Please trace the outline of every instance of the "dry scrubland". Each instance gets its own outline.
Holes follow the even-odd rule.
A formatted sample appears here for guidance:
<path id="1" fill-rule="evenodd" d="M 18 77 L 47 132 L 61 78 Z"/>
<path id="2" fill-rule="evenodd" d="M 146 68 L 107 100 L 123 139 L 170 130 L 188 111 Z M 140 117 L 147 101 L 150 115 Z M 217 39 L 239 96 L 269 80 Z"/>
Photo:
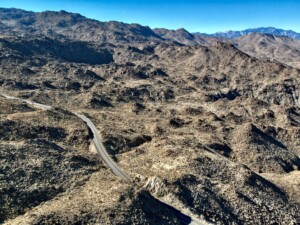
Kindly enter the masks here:
<path id="1" fill-rule="evenodd" d="M 2 9 L 0 15 L 2 22 L 0 29 L 3 35 L 0 39 L 0 86 L 1 92 L 54 106 L 51 110 L 41 110 L 19 101 L 0 98 L 0 222 L 7 224 L 181 224 L 180 220 L 164 204 L 152 196 L 157 197 L 189 215 L 217 224 L 300 224 L 299 186 L 300 182 L 300 71 L 297 67 L 297 61 L 289 61 L 299 49 L 296 39 L 288 46 L 293 49 L 288 55 L 280 40 L 272 40 L 272 46 L 261 48 L 255 38 L 264 38 L 263 42 L 268 42 L 271 37 L 255 34 L 235 39 L 233 44 L 226 41 L 205 38 L 189 43 L 184 31 L 168 34 L 165 30 L 153 31 L 145 27 L 114 22 L 102 23 L 64 12 L 31 13 L 23 11 Z M 134 184 L 125 183 L 111 172 L 96 153 L 92 141 L 92 135 L 85 124 L 71 112 L 82 112 L 95 123 L 111 156 L 135 180 Z M 23 37 L 18 35 L 25 32 Z"/>

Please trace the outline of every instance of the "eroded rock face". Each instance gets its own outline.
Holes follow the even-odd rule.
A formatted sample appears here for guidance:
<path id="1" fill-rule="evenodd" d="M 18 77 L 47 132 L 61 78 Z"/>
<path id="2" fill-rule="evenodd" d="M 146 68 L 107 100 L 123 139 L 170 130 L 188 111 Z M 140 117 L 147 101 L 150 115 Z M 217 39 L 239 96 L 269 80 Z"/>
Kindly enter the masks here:
<path id="1" fill-rule="evenodd" d="M 247 55 L 231 44 L 218 42 L 214 45 L 202 46 L 187 46 L 161 39 L 144 27 L 113 22 L 104 24 L 88 20 L 76 14 L 46 12 L 37 14 L 16 10 L 2 10 L 0 17 L 9 22 L 11 28 L 4 30 L 15 37 L 2 36 L 0 42 L 0 92 L 6 93 L 53 106 L 52 110 L 41 110 L 22 102 L 0 97 L 0 221 L 9 224 L 44 224 L 54 223 L 71 224 L 93 223 L 108 224 L 180 224 L 178 217 L 163 204 L 151 197 L 150 193 L 194 217 L 218 224 L 299 224 L 300 220 L 299 184 L 295 181 L 298 177 L 300 148 L 299 70 L 279 63 L 260 59 Z M 93 137 L 86 125 L 71 112 L 82 112 L 94 122 L 108 151 L 125 171 L 135 180 L 134 185 L 125 183 L 113 174 L 95 153 L 91 143 Z M 20 37 L 17 32 L 33 26 L 37 31 Z M 85 34 L 80 31 L 99 28 L 99 33 Z M 181 29 L 180 35 L 188 35 Z M 55 32 L 48 35 L 45 30 Z M 100 33 L 108 28 L 107 34 Z"/>

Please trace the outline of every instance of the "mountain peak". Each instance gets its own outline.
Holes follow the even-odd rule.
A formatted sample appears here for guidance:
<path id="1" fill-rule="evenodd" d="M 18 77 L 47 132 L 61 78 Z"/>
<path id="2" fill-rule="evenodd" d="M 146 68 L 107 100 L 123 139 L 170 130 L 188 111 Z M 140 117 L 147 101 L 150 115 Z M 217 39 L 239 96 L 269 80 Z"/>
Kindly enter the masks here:
<path id="1" fill-rule="evenodd" d="M 180 32 L 184 32 L 189 33 L 186 29 L 182 28 L 177 29 L 176 31 Z"/>
<path id="2" fill-rule="evenodd" d="M 144 42 L 161 40 L 161 37 L 154 33 L 149 27 L 136 24 L 128 24 L 116 21 L 106 22 L 102 22 L 87 18 L 77 13 L 71 13 L 63 10 L 59 11 L 46 11 L 38 13 L 15 9 L 8 9 L 0 8 L 0 17 L 1 23 L 0 30 L 0 34 L 5 35 L 5 34 L 14 33 L 14 35 L 30 34 L 31 35 L 44 35 L 46 34 L 55 37 L 65 37 L 74 40 L 85 41 L 99 43 L 109 42 L 113 44 L 117 43 Z"/>
<path id="3" fill-rule="evenodd" d="M 300 33 L 290 30 L 286 30 L 280 29 L 273 27 L 261 27 L 257 28 L 250 28 L 245 30 L 239 31 L 235 31 L 231 30 L 224 32 L 219 32 L 212 34 L 211 35 L 211 36 L 218 37 L 223 37 L 229 39 L 237 38 L 238 37 L 252 33 L 258 33 L 269 34 L 279 36 L 285 36 L 297 39 L 300 39 Z"/>

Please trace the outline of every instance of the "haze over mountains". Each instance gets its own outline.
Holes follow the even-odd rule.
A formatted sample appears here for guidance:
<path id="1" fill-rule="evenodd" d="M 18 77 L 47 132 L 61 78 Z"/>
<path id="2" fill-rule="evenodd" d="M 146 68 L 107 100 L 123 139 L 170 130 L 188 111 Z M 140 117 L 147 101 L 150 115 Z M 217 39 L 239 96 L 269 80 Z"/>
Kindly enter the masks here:
<path id="1" fill-rule="evenodd" d="M 258 28 L 252 28 L 240 31 L 233 31 L 219 32 L 209 35 L 211 36 L 218 37 L 222 37 L 230 39 L 236 38 L 238 37 L 252 33 L 262 33 L 275 35 L 282 36 L 286 36 L 291 38 L 300 39 L 300 34 L 294 31 L 290 30 L 285 30 L 272 27 L 262 27 Z"/>
<path id="2" fill-rule="evenodd" d="M 154 32 L 162 37 L 162 38 L 175 41 L 185 45 L 197 45 L 210 46 L 215 44 L 220 41 L 233 44 L 238 48 L 246 53 L 259 58 L 263 58 L 278 61 L 299 68 L 300 56 L 299 52 L 300 48 L 300 41 L 297 33 L 273 28 L 258 28 L 256 29 L 250 29 L 237 33 L 231 35 L 230 33 L 218 33 L 211 35 L 196 33 L 192 34 L 184 29 L 175 30 L 161 29 L 154 29 Z"/>
<path id="3" fill-rule="evenodd" d="M 0 92 L 21 98 L 53 106 L 47 110 L 39 108 L 22 101 L 0 97 L 0 224 L 12 224 L 188 224 L 192 218 L 205 224 L 300 224 L 300 99 L 299 40 L 285 36 L 260 33 L 251 33 L 238 37 L 215 37 L 207 35 L 192 34 L 185 30 L 152 29 L 138 24 L 129 24 L 118 22 L 101 22 L 63 11 L 35 13 L 17 9 L 1 9 L 0 10 Z M 114 175 L 97 153 L 93 140 L 93 135 L 85 123 L 73 113 L 82 113 L 93 121 L 102 138 L 108 153 L 134 182 L 128 183 Z M 180 211 L 186 215 L 184 223 Z"/>

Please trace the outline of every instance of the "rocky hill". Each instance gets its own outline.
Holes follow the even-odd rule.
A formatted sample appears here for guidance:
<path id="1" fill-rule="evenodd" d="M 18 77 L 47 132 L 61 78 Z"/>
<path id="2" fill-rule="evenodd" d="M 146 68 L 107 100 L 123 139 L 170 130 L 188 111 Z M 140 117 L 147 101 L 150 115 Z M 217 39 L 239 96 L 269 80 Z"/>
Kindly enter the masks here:
<path id="1" fill-rule="evenodd" d="M 240 49 L 245 52 L 258 58 L 267 58 L 272 60 L 276 60 L 283 63 L 296 67 L 300 68 L 300 40 L 295 39 L 284 36 L 277 36 L 269 34 L 257 33 L 253 33 L 234 39 L 233 41 L 237 46 Z"/>
<path id="2" fill-rule="evenodd" d="M 186 45 L 193 45 L 200 44 L 205 45 L 206 43 L 206 41 L 202 38 L 200 36 L 196 36 L 190 33 L 184 29 L 172 30 L 170 30 L 162 28 L 157 28 L 153 30 L 155 33 L 164 38 L 167 39 L 173 40 Z"/>
<path id="3" fill-rule="evenodd" d="M 214 37 L 204 34 L 193 34 L 189 32 L 183 28 L 176 30 L 171 30 L 163 28 L 157 28 L 152 30 L 154 31 L 154 32 L 163 38 L 169 40 L 175 41 L 182 44 L 191 46 L 194 45 L 201 45 L 206 46 L 214 44 L 218 41 L 227 41 L 223 38 L 219 37 Z"/>
<path id="4" fill-rule="evenodd" d="M 117 43 L 119 44 L 124 43 L 156 41 L 160 41 L 162 39 L 152 31 L 149 27 L 145 27 L 138 24 L 127 24 L 115 21 L 107 22 L 101 22 L 87 18 L 78 14 L 61 11 L 57 12 L 49 11 L 39 13 L 35 13 L 17 9 L 8 9 L 0 8 L 0 14 L 1 28 L 0 33 L 3 35 L 46 35 L 50 37 L 61 38 L 66 38 L 78 41 L 85 41 L 99 43 Z"/>
<path id="5" fill-rule="evenodd" d="M 232 36 L 221 35 L 209 35 L 201 33 L 190 33 L 184 29 L 174 30 L 162 29 L 154 29 L 154 32 L 161 36 L 163 38 L 169 40 L 175 41 L 181 44 L 192 46 L 197 45 L 208 46 L 212 46 L 218 42 L 231 43 L 238 47 L 239 49 L 248 54 L 257 58 L 263 59 L 274 60 L 294 67 L 299 68 L 300 57 L 299 59 L 300 46 L 299 41 L 295 35 L 290 35 L 286 32 L 273 32 L 269 29 L 264 29 L 260 30 L 264 33 L 255 33 L 254 30 L 248 30 L 239 34 L 232 34 Z M 287 36 L 295 37 L 296 38 L 291 38 Z M 275 34 L 268 34 L 273 33 Z"/>
<path id="6" fill-rule="evenodd" d="M 62 12 L 33 13 L 14 9 L 1 9 L 1 22 L 10 28 L 3 31 L 0 41 L 0 92 L 54 106 L 49 110 L 43 110 L 18 100 L 11 100 L 0 97 L 0 223 L 13 224 L 183 224 L 182 220 L 172 207 L 205 224 L 300 224 L 299 182 L 300 178 L 300 70 L 283 63 L 288 54 L 282 56 L 282 61 L 273 59 L 267 51 L 274 52 L 274 58 L 280 56 L 272 50 L 274 43 L 295 47 L 298 43 L 293 39 L 257 34 L 250 35 L 249 40 L 235 39 L 235 44 L 216 41 L 199 43 L 184 30 L 172 31 L 161 29 L 147 35 L 131 30 L 132 26 L 142 26 L 117 23 L 122 34 L 129 32 L 125 42 L 109 28 L 109 24 L 86 19 L 79 15 Z M 94 122 L 110 155 L 134 181 L 131 185 L 116 177 L 99 156 L 92 141 L 93 137 L 86 124 L 77 118 L 73 112 L 84 114 Z M 84 35 L 72 29 L 87 23 L 107 27 L 96 31 L 95 35 Z M 251 50 L 258 40 L 269 44 L 264 57 L 256 56 Z M 54 23 L 54 14 L 57 21 L 78 17 L 78 21 L 59 28 Z M 22 28 L 11 21 L 21 21 L 28 17 L 35 18 L 35 22 Z M 113 41 L 103 41 L 109 32 Z M 51 15 L 49 20 L 43 19 L 46 14 Z M 37 30 L 29 30 L 30 26 Z M 45 31 L 52 30 L 55 34 Z"/>

